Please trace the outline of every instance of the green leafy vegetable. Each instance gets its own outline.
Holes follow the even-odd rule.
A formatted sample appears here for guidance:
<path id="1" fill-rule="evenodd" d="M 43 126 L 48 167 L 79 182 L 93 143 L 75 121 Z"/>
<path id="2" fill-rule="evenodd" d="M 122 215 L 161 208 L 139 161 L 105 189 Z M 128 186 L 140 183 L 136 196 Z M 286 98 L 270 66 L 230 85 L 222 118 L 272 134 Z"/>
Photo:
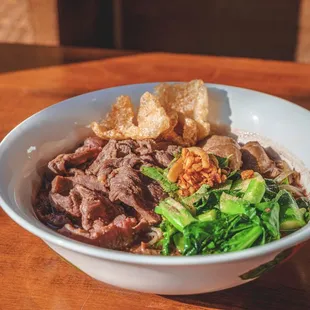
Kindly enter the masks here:
<path id="1" fill-rule="evenodd" d="M 283 231 L 294 231 L 304 226 L 307 223 L 305 223 L 303 214 L 300 210 L 296 202 L 292 196 L 289 192 L 285 190 L 281 190 L 277 195 L 275 199 L 279 204 L 280 206 L 280 212 L 279 216 L 280 220 L 280 230 Z"/>
<path id="2" fill-rule="evenodd" d="M 228 168 L 229 166 L 229 159 L 230 159 L 232 155 L 231 155 L 227 157 L 226 158 L 222 157 L 212 154 L 217 160 L 218 162 L 219 167 L 222 168 Z"/>
<path id="3" fill-rule="evenodd" d="M 194 207 L 197 202 L 202 198 L 208 195 L 208 194 L 210 187 L 209 185 L 203 184 L 200 188 L 200 189 L 190 196 L 181 198 L 181 201 L 182 203 L 191 207 Z"/>
<path id="4" fill-rule="evenodd" d="M 239 179 L 233 182 L 232 187 L 231 185 L 231 190 L 236 191 L 240 191 L 238 192 L 243 193 L 243 199 L 252 203 L 259 203 L 262 199 L 263 198 L 266 191 L 266 185 L 265 181 L 261 175 L 257 173 L 255 173 L 253 178 L 247 179 L 245 180 Z"/>
<path id="5" fill-rule="evenodd" d="M 173 235 L 173 241 L 176 247 L 180 253 L 183 253 L 184 251 L 184 238 L 182 233 L 178 232 L 177 233 Z"/>
<path id="6" fill-rule="evenodd" d="M 255 177 L 250 179 L 249 185 L 248 186 L 244 194 L 243 199 L 250 202 L 251 203 L 260 203 L 265 193 L 266 188 L 266 184 L 265 181 L 262 176 L 256 173 L 255 172 Z"/>
<path id="7" fill-rule="evenodd" d="M 204 213 L 201 214 L 197 217 L 198 221 L 202 222 L 209 221 L 213 221 L 217 219 L 218 215 L 218 210 L 212 209 L 213 210 L 209 210 Z"/>
<path id="8" fill-rule="evenodd" d="M 285 185 L 289 184 L 289 179 L 287 176 L 281 183 L 281 184 L 285 184 Z"/>
<path id="9" fill-rule="evenodd" d="M 216 190 L 212 190 L 208 194 L 204 196 L 193 204 L 196 209 L 196 213 L 197 215 L 202 214 L 202 213 L 215 207 L 219 202 L 219 198 L 221 194 L 223 191 L 222 190 L 218 191 Z"/>
<path id="10" fill-rule="evenodd" d="M 275 202 L 264 202 L 257 205 L 255 206 L 262 211 L 261 216 L 263 226 L 265 227 L 268 233 L 268 236 L 270 236 L 270 240 L 269 241 L 280 239 L 280 235 L 279 226 L 280 226 L 279 221 L 280 206 L 279 203 Z"/>
<path id="11" fill-rule="evenodd" d="M 265 179 L 266 185 L 266 187 L 265 196 L 263 196 L 269 200 L 274 199 L 279 191 L 279 187 L 277 183 L 273 180 L 269 179 Z"/>
<path id="12" fill-rule="evenodd" d="M 211 250 L 214 245 L 214 239 L 220 239 L 224 232 L 220 230 L 221 225 L 215 225 L 219 222 L 195 222 L 188 226 L 184 230 L 184 250 L 183 255 L 194 255 L 198 254 L 203 253 L 205 254 L 209 252 L 208 250 L 208 246 L 211 242 Z"/>
<path id="13" fill-rule="evenodd" d="M 228 214 L 234 215 L 237 214 L 245 214 L 246 212 L 246 208 L 249 207 L 250 203 L 239 198 L 223 192 L 220 198 L 220 208 L 221 212 Z"/>
<path id="14" fill-rule="evenodd" d="M 263 229 L 259 226 L 256 226 L 249 228 L 237 233 L 230 239 L 223 243 L 221 249 L 225 252 L 237 251 L 251 247 L 255 242 L 262 234 L 263 233 Z"/>
<path id="15" fill-rule="evenodd" d="M 162 249 L 161 254 L 166 256 L 170 254 L 171 252 L 171 248 L 172 238 L 177 231 L 175 227 L 168 222 L 169 221 L 163 220 L 160 226 L 160 227 L 163 233 L 163 239 L 159 242 L 161 242 Z"/>
<path id="16" fill-rule="evenodd" d="M 310 220 L 310 202 L 308 198 L 304 197 L 301 197 L 296 200 L 296 202 L 297 204 L 300 209 L 304 209 L 304 220 L 307 224 Z"/>
<path id="17" fill-rule="evenodd" d="M 186 208 L 180 203 L 173 199 L 174 198 L 169 197 L 159 203 L 159 205 L 155 208 L 155 212 L 161 215 L 165 218 L 178 230 L 182 232 L 185 227 L 196 220 L 188 210 L 187 208 Z"/>
<path id="18" fill-rule="evenodd" d="M 229 225 L 226 231 L 225 238 L 226 236 L 226 240 L 230 235 L 230 237 L 234 235 L 235 233 L 251 228 L 256 225 L 249 219 L 249 218 L 242 215 L 238 215 L 229 219 L 230 224 Z"/>
<path id="19" fill-rule="evenodd" d="M 230 180 L 236 181 L 240 179 L 241 179 L 241 175 L 240 171 L 236 170 L 233 171 L 229 174 L 227 179 Z"/>
<path id="20" fill-rule="evenodd" d="M 233 183 L 231 189 L 235 191 L 239 191 L 243 193 L 246 191 L 250 183 L 251 179 L 241 180 L 243 179 L 239 179 L 234 182 Z"/>
<path id="21" fill-rule="evenodd" d="M 233 195 L 237 197 L 238 193 L 238 192 L 226 189 L 229 187 L 223 186 L 222 188 L 210 189 L 209 188 L 208 193 L 203 196 L 197 201 L 193 204 L 196 209 L 196 214 L 198 215 L 204 212 L 213 208 L 219 208 L 220 202 L 220 198 L 223 192 L 224 193 L 225 193 Z"/>
<path id="22" fill-rule="evenodd" d="M 219 185 L 219 187 L 218 185 L 216 189 L 219 190 L 224 190 L 228 191 L 231 190 L 233 182 L 232 180 L 227 180 L 226 182 Z"/>
<path id="23" fill-rule="evenodd" d="M 198 191 L 187 197 L 178 196 L 178 186 L 174 183 L 169 181 L 166 176 L 167 171 L 160 168 L 143 166 L 141 172 L 159 183 L 163 189 L 170 197 L 161 201 L 155 209 L 155 212 L 161 215 L 163 220 L 160 226 L 164 237 L 156 244 L 162 248 L 161 255 L 170 255 L 173 251 L 177 251 L 183 255 L 210 254 L 237 251 L 271 242 L 281 238 L 280 232 L 290 233 L 304 226 L 310 219 L 310 201 L 305 197 L 295 200 L 292 194 L 274 180 L 264 178 L 256 172 L 253 178 L 242 180 L 240 171 L 234 171 L 230 173 L 225 183 L 212 188 L 208 185 L 202 185 Z M 212 155 L 222 169 L 228 168 L 228 159 Z M 259 274 L 262 269 L 250 271 L 250 276 Z"/>
<path id="24" fill-rule="evenodd" d="M 310 208 L 310 201 L 305 197 L 301 197 L 297 199 L 296 202 L 299 208 L 303 208 L 308 209 Z"/>
<path id="25" fill-rule="evenodd" d="M 174 192 L 178 190 L 178 188 L 177 184 L 173 183 L 168 180 L 164 174 L 164 170 L 158 167 L 141 166 L 141 172 L 145 175 L 152 179 L 157 181 L 161 186 L 165 192 L 169 193 Z"/>

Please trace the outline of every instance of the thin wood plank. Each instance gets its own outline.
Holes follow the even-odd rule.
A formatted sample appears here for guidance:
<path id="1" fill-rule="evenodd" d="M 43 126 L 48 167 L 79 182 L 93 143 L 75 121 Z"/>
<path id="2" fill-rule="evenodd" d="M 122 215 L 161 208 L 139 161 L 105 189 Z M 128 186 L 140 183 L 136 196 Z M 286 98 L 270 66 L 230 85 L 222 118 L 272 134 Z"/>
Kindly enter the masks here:
<path id="1" fill-rule="evenodd" d="M 298 38 L 298 42 L 296 52 L 296 58 L 297 62 L 310 63 L 310 0 L 301 0 L 300 7 L 299 25 Z"/>
<path id="2" fill-rule="evenodd" d="M 34 33 L 34 43 L 44 45 L 59 45 L 58 17 L 57 0 L 28 0 L 29 4 L 29 17 L 31 21 Z"/>
<path id="3" fill-rule="evenodd" d="M 17 1 L 11 0 L 1 0 L 0 5 L 0 41 L 5 42 L 14 42 L 25 43 L 30 44 L 35 42 L 34 30 L 28 13 L 29 9 L 29 4 L 28 0 L 21 0 Z"/>
<path id="4" fill-rule="evenodd" d="M 103 59 L 133 54 L 137 54 L 139 52 L 110 49 L 88 48 L 81 48 L 66 46 L 52 46 L 16 44 L 12 44 L 2 43 L 0 46 L 0 73 L 12 71 L 16 71 L 34 68 L 52 66 L 94 60 Z"/>

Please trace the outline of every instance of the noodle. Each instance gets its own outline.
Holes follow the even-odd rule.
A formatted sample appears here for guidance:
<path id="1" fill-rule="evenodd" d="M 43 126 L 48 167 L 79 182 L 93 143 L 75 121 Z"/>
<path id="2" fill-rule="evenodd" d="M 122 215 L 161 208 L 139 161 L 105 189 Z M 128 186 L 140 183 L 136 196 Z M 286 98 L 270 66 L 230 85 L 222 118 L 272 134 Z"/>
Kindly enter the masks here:
<path id="1" fill-rule="evenodd" d="M 162 240 L 163 235 L 161 229 L 160 229 L 156 227 L 151 227 L 150 230 L 151 230 L 148 234 L 148 235 L 151 239 L 150 240 L 147 244 L 149 246 L 156 244 L 161 238 Z"/>

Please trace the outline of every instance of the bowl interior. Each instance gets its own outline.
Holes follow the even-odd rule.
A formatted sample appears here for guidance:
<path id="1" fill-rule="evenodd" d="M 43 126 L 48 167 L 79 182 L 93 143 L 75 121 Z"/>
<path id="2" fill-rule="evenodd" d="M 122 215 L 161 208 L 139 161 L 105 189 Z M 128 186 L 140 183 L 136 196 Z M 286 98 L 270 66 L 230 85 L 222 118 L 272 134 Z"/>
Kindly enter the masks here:
<path id="1" fill-rule="evenodd" d="M 6 212 L 16 220 L 21 218 L 31 226 L 25 228 L 33 232 L 33 227 L 39 228 L 41 232 L 56 236 L 58 244 L 63 244 L 62 237 L 46 227 L 35 218 L 32 206 L 32 201 L 34 190 L 39 184 L 40 179 L 39 170 L 52 158 L 63 151 L 67 151 L 92 132 L 88 127 L 90 121 L 99 120 L 106 115 L 117 96 L 124 94 L 131 96 L 134 103 L 138 104 L 140 96 L 146 91 L 152 91 L 156 83 L 118 87 L 94 92 L 72 98 L 50 107 L 30 117 L 13 130 L 2 142 L 0 146 L 0 164 L 1 168 L 0 187 L 0 201 Z M 303 109 L 284 100 L 265 94 L 245 89 L 213 84 L 207 84 L 209 93 L 210 109 L 209 119 L 211 123 L 228 125 L 234 134 L 238 135 L 244 141 L 254 139 L 252 135 L 247 133 L 255 133 L 264 138 L 263 143 L 267 147 L 270 142 L 277 149 L 281 150 L 292 159 L 293 164 L 301 171 L 304 181 L 308 186 L 308 171 L 310 167 L 310 145 L 307 141 L 307 134 L 310 130 L 310 113 Z M 309 230 L 309 226 L 303 229 Z"/>

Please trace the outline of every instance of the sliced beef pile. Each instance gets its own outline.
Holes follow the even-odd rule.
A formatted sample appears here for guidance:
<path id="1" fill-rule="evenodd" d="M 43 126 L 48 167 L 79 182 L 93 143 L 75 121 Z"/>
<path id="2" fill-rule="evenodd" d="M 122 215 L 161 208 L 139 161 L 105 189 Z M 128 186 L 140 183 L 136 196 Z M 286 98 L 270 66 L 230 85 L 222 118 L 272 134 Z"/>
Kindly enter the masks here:
<path id="1" fill-rule="evenodd" d="M 67 224 L 62 228 L 59 231 L 61 234 L 79 241 L 111 249 L 126 250 L 129 248 L 134 241 L 135 234 L 137 233 L 136 227 L 138 226 L 136 218 L 129 218 L 124 215 L 120 215 L 114 219 L 113 222 L 108 225 L 104 225 L 100 222 L 95 224 L 89 231 L 84 230 L 80 228 L 77 228 L 70 224 Z"/>
<path id="2" fill-rule="evenodd" d="M 128 140 L 118 141 L 114 140 L 110 140 L 87 170 L 87 174 L 91 174 L 98 175 L 104 178 L 115 168 L 118 168 L 122 166 L 129 166 L 137 169 L 143 164 L 155 165 L 162 167 L 167 167 L 173 158 L 175 153 L 179 151 L 180 147 L 166 143 L 157 143 L 152 140 L 141 140 L 143 141 Z"/>
<path id="3" fill-rule="evenodd" d="M 58 174 L 65 175 L 68 173 L 68 169 L 74 167 L 78 167 L 82 168 L 81 165 L 89 163 L 93 161 L 98 155 L 101 151 L 105 143 L 104 141 L 94 137 L 90 137 L 84 141 L 84 145 L 78 148 L 74 153 L 66 154 L 60 154 L 54 159 L 48 163 L 48 167 L 53 173 Z"/>
<path id="4" fill-rule="evenodd" d="M 150 184 L 145 183 L 137 170 L 135 170 L 129 166 L 123 166 L 117 170 L 115 176 L 111 178 L 110 182 L 110 186 L 109 199 L 113 202 L 121 202 L 125 204 L 134 208 L 142 218 L 143 218 L 150 224 L 155 224 L 160 222 L 160 217 L 153 210 L 156 205 L 159 201 L 158 197 L 152 195 L 152 193 L 149 188 Z M 160 193 L 161 197 L 164 197 L 164 194 L 160 188 Z"/>
<path id="5" fill-rule="evenodd" d="M 35 205 L 35 211 L 40 221 L 52 228 L 56 229 L 63 226 L 68 223 L 72 223 L 71 219 L 70 219 L 65 211 L 66 210 L 61 211 L 55 210 L 50 203 L 49 196 L 49 191 L 47 190 L 41 189 L 36 198 Z"/>
<path id="6" fill-rule="evenodd" d="M 86 139 L 83 145 L 76 149 L 73 153 L 61 154 L 48 163 L 48 172 L 41 190 L 38 195 L 35 206 L 36 212 L 40 220 L 57 230 L 62 234 L 80 241 L 112 249 L 126 250 L 136 241 L 137 237 L 148 231 L 150 225 L 159 223 L 161 219 L 154 211 L 155 206 L 166 196 L 158 184 L 140 173 L 140 165 L 155 165 L 163 168 L 167 167 L 173 158 L 175 153 L 179 151 L 180 147 L 166 143 L 157 143 L 152 140 L 145 140 L 141 141 L 127 140 L 120 141 L 112 140 L 105 142 L 98 138 L 91 137 Z"/>

